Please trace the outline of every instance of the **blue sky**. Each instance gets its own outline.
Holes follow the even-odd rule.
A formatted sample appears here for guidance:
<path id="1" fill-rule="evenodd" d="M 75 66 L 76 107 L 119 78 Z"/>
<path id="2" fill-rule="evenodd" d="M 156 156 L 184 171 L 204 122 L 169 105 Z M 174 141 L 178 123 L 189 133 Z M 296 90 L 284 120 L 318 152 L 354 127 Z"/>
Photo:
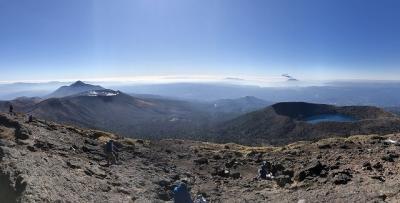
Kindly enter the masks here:
<path id="1" fill-rule="evenodd" d="M 400 73 L 400 1 L 394 0 L 219 0 L 23 0 L 0 0 L 0 71 L 0 81 L 35 80 L 45 80 L 134 77 L 143 76 L 191 76 L 206 75 L 226 77 L 279 77 L 284 72 L 301 79 L 319 80 L 344 79 L 399 79 Z"/>

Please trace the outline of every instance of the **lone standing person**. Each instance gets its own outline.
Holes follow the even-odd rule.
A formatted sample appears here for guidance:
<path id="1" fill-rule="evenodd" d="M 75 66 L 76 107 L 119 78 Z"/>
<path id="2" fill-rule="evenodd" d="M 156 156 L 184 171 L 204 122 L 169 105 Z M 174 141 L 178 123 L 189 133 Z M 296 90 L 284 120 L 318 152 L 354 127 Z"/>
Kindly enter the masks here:
<path id="1" fill-rule="evenodd" d="M 29 123 L 33 122 L 33 116 L 31 115 L 29 115 L 28 120 Z"/>
<path id="2" fill-rule="evenodd" d="M 114 141 L 113 140 L 109 140 L 106 144 L 105 146 L 105 150 L 107 159 L 107 163 L 109 167 L 112 164 L 116 164 L 117 160 L 116 150 L 114 145 Z"/>
<path id="3" fill-rule="evenodd" d="M 14 114 L 13 109 L 14 111 L 14 108 L 12 104 L 10 104 L 9 109 L 9 114 L 12 115 Z"/>

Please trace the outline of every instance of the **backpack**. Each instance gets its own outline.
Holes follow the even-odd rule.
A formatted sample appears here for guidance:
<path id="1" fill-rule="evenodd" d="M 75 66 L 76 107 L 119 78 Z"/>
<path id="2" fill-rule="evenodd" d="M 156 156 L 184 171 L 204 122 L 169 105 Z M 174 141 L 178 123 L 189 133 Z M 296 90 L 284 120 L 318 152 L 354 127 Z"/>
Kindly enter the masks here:
<path id="1" fill-rule="evenodd" d="M 193 203 L 193 202 L 185 184 L 179 184 L 179 185 L 175 187 L 174 192 L 174 203 Z"/>

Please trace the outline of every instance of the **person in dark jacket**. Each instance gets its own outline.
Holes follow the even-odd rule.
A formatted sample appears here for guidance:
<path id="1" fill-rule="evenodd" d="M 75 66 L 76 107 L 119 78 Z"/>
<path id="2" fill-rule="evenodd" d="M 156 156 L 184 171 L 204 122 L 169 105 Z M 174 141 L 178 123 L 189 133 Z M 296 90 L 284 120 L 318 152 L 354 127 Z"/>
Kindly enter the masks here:
<path id="1" fill-rule="evenodd" d="M 267 169 L 266 163 L 264 162 L 259 171 L 259 177 L 262 179 L 267 179 L 268 170 Z"/>
<path id="2" fill-rule="evenodd" d="M 105 152 L 107 159 L 107 161 L 108 165 L 115 164 L 116 164 L 117 160 L 116 151 L 115 147 L 114 142 L 113 140 L 110 140 L 106 143 L 105 148 Z"/>
<path id="3" fill-rule="evenodd" d="M 174 198 L 174 203 L 193 203 L 193 201 L 185 183 L 180 183 L 179 185 L 175 187 L 173 192 Z"/>
<path id="4" fill-rule="evenodd" d="M 9 109 L 9 114 L 12 115 L 14 114 L 13 109 L 14 111 L 14 108 L 12 104 L 10 104 Z"/>
<path id="5" fill-rule="evenodd" d="M 256 179 L 270 180 L 274 178 L 272 174 L 272 172 L 271 174 L 268 170 L 268 166 L 266 161 L 264 161 L 262 165 L 260 171 L 259 169 L 259 174 L 257 178 Z"/>
<path id="6" fill-rule="evenodd" d="M 34 122 L 33 121 L 33 117 L 34 116 L 30 115 L 28 117 L 28 123 Z"/>

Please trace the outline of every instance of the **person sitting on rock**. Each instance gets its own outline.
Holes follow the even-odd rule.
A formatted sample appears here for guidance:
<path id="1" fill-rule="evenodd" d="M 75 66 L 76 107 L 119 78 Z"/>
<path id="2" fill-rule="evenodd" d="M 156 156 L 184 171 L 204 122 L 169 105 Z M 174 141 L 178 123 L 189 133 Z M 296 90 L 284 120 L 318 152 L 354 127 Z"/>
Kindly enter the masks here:
<path id="1" fill-rule="evenodd" d="M 114 142 L 113 140 L 109 140 L 106 144 L 105 147 L 105 151 L 107 159 L 107 161 L 108 165 L 115 164 L 116 164 L 117 160 L 116 151 L 115 147 Z"/>
<path id="2" fill-rule="evenodd" d="M 259 168 L 259 174 L 257 178 L 258 179 L 269 180 L 273 178 L 272 173 L 268 172 L 268 166 L 266 161 L 263 161 L 263 165 L 262 165 L 260 170 Z"/>
<path id="3" fill-rule="evenodd" d="M 9 109 L 9 114 L 12 115 L 14 114 L 13 110 L 14 108 L 12 104 L 10 104 Z"/>
<path id="4" fill-rule="evenodd" d="M 175 187 L 173 191 L 174 199 L 174 203 L 193 203 L 190 193 L 188 191 L 187 187 L 185 183 L 180 183 L 179 185 Z"/>

